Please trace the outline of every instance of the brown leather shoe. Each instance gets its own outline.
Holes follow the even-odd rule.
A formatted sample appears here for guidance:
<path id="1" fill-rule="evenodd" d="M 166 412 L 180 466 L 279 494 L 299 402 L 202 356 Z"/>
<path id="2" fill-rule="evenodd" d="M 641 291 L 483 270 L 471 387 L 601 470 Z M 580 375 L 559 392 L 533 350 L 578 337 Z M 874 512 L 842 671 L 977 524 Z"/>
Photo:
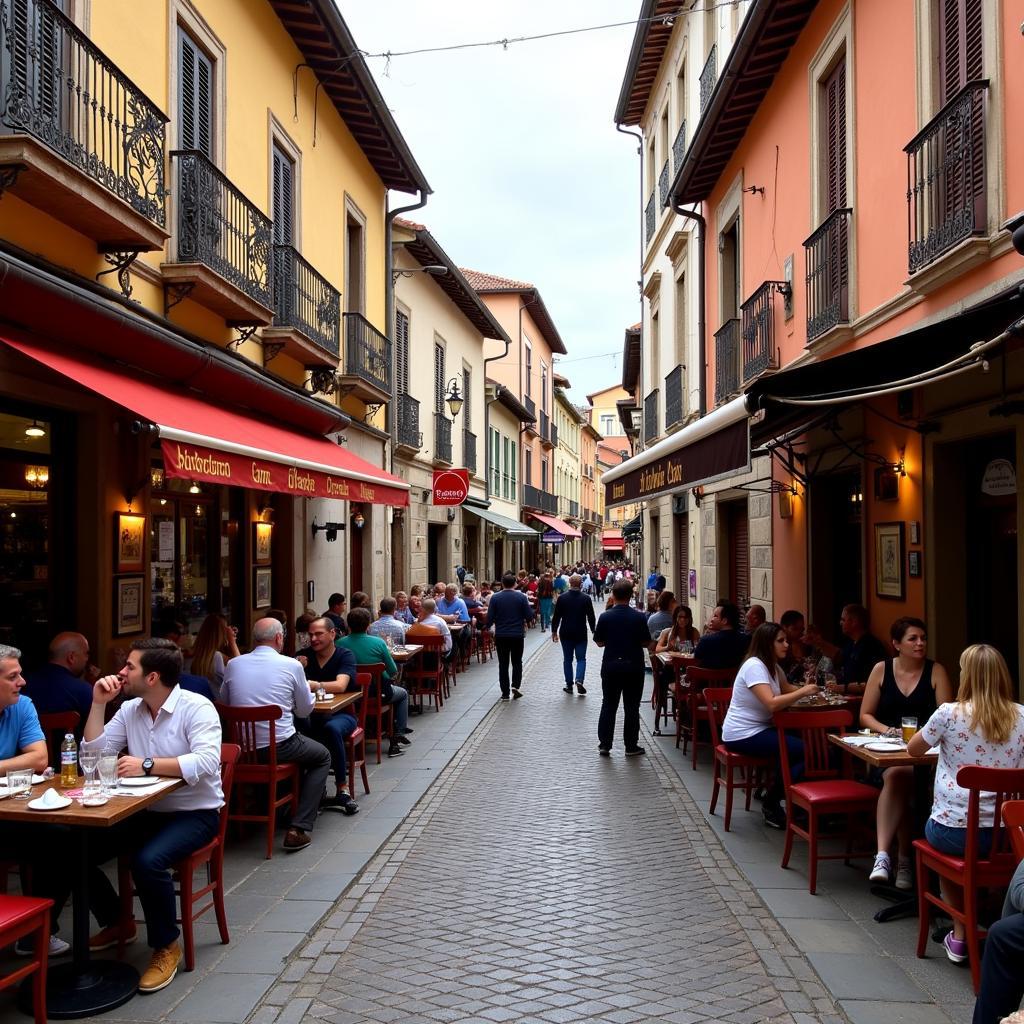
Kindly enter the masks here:
<path id="1" fill-rule="evenodd" d="M 166 987 L 174 979 L 182 958 L 180 944 L 176 941 L 167 946 L 153 951 L 149 966 L 140 979 L 139 988 L 139 993 L 153 993 Z"/>
<path id="2" fill-rule="evenodd" d="M 283 849 L 288 852 L 295 852 L 305 848 L 311 843 L 311 836 L 303 830 L 294 827 L 288 829 L 283 842 Z"/>
<path id="3" fill-rule="evenodd" d="M 133 921 L 130 925 L 117 924 L 103 928 L 90 938 L 89 947 L 92 952 L 96 952 L 108 949 L 118 945 L 122 940 L 124 945 L 129 945 L 135 942 L 138 936 L 136 925 Z"/>

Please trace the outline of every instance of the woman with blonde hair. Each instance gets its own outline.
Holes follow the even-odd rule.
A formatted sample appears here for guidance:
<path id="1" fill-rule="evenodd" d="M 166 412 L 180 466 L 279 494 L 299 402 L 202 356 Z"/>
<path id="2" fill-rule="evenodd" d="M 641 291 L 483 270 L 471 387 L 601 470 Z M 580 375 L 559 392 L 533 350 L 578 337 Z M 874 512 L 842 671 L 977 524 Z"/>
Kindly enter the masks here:
<path id="1" fill-rule="evenodd" d="M 208 678 L 215 695 L 219 698 L 221 685 L 227 661 L 240 655 L 234 631 L 224 616 L 212 612 L 206 618 L 200 628 L 193 646 L 190 673 Z"/>
<path id="2" fill-rule="evenodd" d="M 999 768 L 1024 768 L 1024 708 L 1014 701 L 1014 687 L 1005 661 L 996 648 L 979 643 L 966 648 L 960 658 L 960 681 L 956 701 L 940 705 L 923 728 L 909 742 L 907 749 L 912 756 L 922 756 L 932 746 L 939 746 L 939 757 L 935 780 L 932 813 L 926 824 L 925 835 L 929 843 L 942 853 L 961 857 L 966 847 L 969 793 L 956 784 L 956 774 L 965 764 Z M 979 811 L 979 849 L 983 856 L 989 851 L 994 816 L 994 794 L 982 794 Z M 967 960 L 964 924 L 954 920 L 952 929 L 943 941 L 947 956 L 954 964 Z M 943 881 L 941 885 L 943 898 L 953 907 L 962 907 L 962 890 Z"/>

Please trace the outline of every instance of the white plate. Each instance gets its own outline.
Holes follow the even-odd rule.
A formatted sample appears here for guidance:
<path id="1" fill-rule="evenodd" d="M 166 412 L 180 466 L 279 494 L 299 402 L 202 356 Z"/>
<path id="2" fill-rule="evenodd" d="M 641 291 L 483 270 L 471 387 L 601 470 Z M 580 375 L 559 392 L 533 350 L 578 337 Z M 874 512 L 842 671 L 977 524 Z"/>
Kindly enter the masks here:
<path id="1" fill-rule="evenodd" d="M 33 774 L 32 779 L 32 784 L 34 785 L 46 781 L 45 776 L 38 774 Z M 5 774 L 3 777 L 0 777 L 0 785 L 5 787 L 9 784 Z"/>
<path id="2" fill-rule="evenodd" d="M 906 747 L 902 742 L 894 740 L 880 740 L 864 744 L 864 749 L 884 753 L 891 753 L 906 752 Z"/>
<path id="3" fill-rule="evenodd" d="M 120 779 L 118 784 L 122 787 L 131 787 L 144 788 L 164 781 L 161 777 L 149 776 L 143 776 L 139 777 L 129 777 Z"/>
<path id="4" fill-rule="evenodd" d="M 72 799 L 65 797 L 60 797 L 59 801 L 46 804 L 44 804 L 41 797 L 28 802 L 27 806 L 32 809 L 38 811 L 59 810 L 71 805 Z M 47 792 L 53 792 L 52 789 Z"/>

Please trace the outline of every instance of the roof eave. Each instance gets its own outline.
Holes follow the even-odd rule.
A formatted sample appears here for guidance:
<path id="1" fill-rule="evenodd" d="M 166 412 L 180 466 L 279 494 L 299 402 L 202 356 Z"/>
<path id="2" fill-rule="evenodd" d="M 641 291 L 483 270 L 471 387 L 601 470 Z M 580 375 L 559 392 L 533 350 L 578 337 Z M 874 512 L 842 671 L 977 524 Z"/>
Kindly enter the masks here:
<path id="1" fill-rule="evenodd" d="M 635 32 L 615 111 L 614 119 L 616 124 L 631 126 L 638 124 L 640 119 L 629 115 L 628 111 L 635 81 L 649 32 L 650 24 L 649 20 L 659 0 L 642 0 Z"/>

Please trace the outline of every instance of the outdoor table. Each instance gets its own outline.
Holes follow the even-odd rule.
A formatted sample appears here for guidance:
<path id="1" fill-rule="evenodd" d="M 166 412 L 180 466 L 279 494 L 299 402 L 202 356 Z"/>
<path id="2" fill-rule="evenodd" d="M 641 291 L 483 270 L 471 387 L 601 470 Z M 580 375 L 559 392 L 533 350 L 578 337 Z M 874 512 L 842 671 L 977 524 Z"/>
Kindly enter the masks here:
<path id="1" fill-rule="evenodd" d="M 91 960 L 89 944 L 90 917 L 88 884 L 89 872 L 89 837 L 93 828 L 108 828 L 145 809 L 185 783 L 183 779 L 166 778 L 160 783 L 130 791 L 131 795 L 112 795 L 104 806 L 84 807 L 77 801 L 62 809 L 42 812 L 29 809 L 27 801 L 10 798 L 0 801 L 0 823 L 18 822 L 39 825 L 69 825 L 72 839 L 68 868 L 73 874 L 73 957 L 71 963 L 50 964 L 47 973 L 47 1014 L 52 1019 L 79 1018 L 111 1010 L 127 1002 L 138 991 L 139 973 L 134 967 L 119 961 Z M 49 789 L 60 790 L 58 778 L 32 786 L 33 800 Z M 31 1011 L 31 989 L 22 987 L 19 1001 Z"/>
<path id="2" fill-rule="evenodd" d="M 692 652 L 688 654 L 679 652 L 663 651 L 656 655 L 657 659 L 665 666 L 671 667 L 683 662 L 695 662 L 695 657 Z"/>
<path id="3" fill-rule="evenodd" d="M 423 650 L 423 645 L 413 644 L 406 644 L 391 648 L 391 652 L 393 660 L 400 665 L 404 664 L 411 660 Z"/>
<path id="4" fill-rule="evenodd" d="M 329 700 L 323 701 L 314 701 L 313 714 L 331 715 L 350 706 L 362 698 L 362 693 L 360 689 L 338 694 L 329 694 Z"/>
<path id="5" fill-rule="evenodd" d="M 831 698 L 821 693 L 799 699 L 789 709 L 794 711 L 817 710 L 847 710 L 854 711 L 862 700 L 860 695 L 849 696 L 843 695 L 837 695 Z"/>
<path id="6" fill-rule="evenodd" d="M 852 756 L 873 767 L 882 768 L 897 766 L 911 766 L 930 767 L 936 765 L 938 758 L 937 754 L 927 753 L 920 757 L 915 757 L 904 751 L 884 752 L 868 750 L 859 742 L 845 742 L 851 739 L 855 741 L 870 741 L 870 737 L 849 733 L 845 738 L 831 733 L 828 737 L 829 742 L 839 747 Z M 881 741 L 884 737 L 875 735 L 875 739 Z"/>

